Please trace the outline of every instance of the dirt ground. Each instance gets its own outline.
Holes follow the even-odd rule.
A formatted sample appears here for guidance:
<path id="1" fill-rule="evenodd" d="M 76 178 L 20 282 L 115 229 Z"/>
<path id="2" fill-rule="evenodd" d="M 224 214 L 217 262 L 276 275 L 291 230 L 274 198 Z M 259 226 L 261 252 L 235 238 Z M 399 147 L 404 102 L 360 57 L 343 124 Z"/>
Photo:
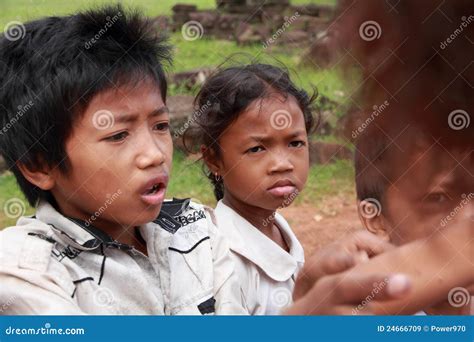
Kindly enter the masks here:
<path id="1" fill-rule="evenodd" d="M 307 258 L 320 248 L 353 232 L 363 228 L 358 217 L 356 204 L 353 198 L 343 198 L 336 196 L 327 198 L 323 202 L 324 204 L 318 206 L 306 204 L 295 205 L 282 209 L 279 211 L 287 220 L 305 249 L 305 257 Z"/>

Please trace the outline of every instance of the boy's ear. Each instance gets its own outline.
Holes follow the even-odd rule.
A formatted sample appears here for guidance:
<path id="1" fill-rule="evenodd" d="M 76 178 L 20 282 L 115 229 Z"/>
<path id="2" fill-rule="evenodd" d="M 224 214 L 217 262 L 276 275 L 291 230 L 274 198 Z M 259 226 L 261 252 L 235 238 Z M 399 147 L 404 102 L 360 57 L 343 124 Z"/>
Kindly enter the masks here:
<path id="1" fill-rule="evenodd" d="M 388 232 L 388 224 L 384 217 L 381 213 L 381 208 L 376 206 L 374 203 L 363 200 L 357 202 L 358 206 L 358 215 L 360 220 L 364 226 L 368 231 L 381 238 L 387 241 L 391 241 Z M 369 206 L 373 206 L 373 208 L 369 208 Z"/>
<path id="2" fill-rule="evenodd" d="M 203 159 L 210 171 L 214 174 L 216 174 L 221 175 L 221 171 L 222 167 L 219 159 L 218 158 L 214 149 L 201 145 L 200 149 Z"/>
<path id="3" fill-rule="evenodd" d="M 31 183 L 41 189 L 46 191 L 51 189 L 54 187 L 55 181 L 51 171 L 53 171 L 48 167 L 41 167 L 36 170 L 31 170 L 24 164 L 18 161 L 17 166 L 25 178 Z"/>

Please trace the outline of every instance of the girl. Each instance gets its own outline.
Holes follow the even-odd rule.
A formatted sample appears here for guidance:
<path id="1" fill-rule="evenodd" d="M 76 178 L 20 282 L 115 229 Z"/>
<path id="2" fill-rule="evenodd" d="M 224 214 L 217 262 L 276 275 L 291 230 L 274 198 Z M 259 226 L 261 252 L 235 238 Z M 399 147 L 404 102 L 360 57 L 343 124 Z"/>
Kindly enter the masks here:
<path id="1" fill-rule="evenodd" d="M 295 279 L 304 262 L 304 250 L 286 220 L 275 210 L 289 205 L 303 188 L 307 179 L 309 167 L 308 136 L 315 124 L 310 107 L 316 96 L 311 97 L 292 83 L 287 72 L 275 66 L 263 64 L 252 64 L 240 67 L 233 67 L 218 71 L 203 86 L 196 99 L 201 114 L 197 119 L 201 150 L 208 171 L 207 175 L 214 187 L 214 192 L 218 202 L 215 212 L 219 229 L 227 236 L 236 266 L 236 271 L 240 280 L 242 301 L 251 314 L 276 314 L 291 302 Z"/>

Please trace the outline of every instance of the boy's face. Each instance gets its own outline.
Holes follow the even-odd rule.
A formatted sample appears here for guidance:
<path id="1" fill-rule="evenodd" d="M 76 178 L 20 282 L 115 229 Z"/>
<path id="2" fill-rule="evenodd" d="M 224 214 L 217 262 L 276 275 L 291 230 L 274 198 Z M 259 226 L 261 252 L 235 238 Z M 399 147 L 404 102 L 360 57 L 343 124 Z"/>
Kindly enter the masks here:
<path id="1" fill-rule="evenodd" d="M 474 152 L 467 151 L 448 150 L 436 143 L 424 145 L 406 159 L 402 154 L 393 165 L 399 167 L 398 178 L 394 183 L 387 188 L 384 199 L 384 218 L 386 222 L 386 232 L 392 242 L 397 245 L 403 244 L 419 238 L 429 237 L 440 229 L 448 229 L 453 223 L 470 225 L 474 225 Z"/>
<path id="2" fill-rule="evenodd" d="M 173 147 L 170 133 L 168 112 L 157 86 L 149 82 L 141 82 L 135 86 L 125 86 L 98 94 L 91 101 L 82 117 L 74 125 L 72 134 L 66 142 L 66 150 L 71 166 L 69 173 L 65 175 L 55 169 L 52 173 L 54 178 L 54 186 L 51 191 L 63 214 L 88 221 L 92 225 L 105 229 L 116 229 L 120 226 L 133 226 L 143 224 L 156 218 L 159 213 L 164 197 L 171 167 Z"/>
<path id="3" fill-rule="evenodd" d="M 309 166 L 308 139 L 303 114 L 295 99 L 291 96 L 286 99 L 279 95 L 274 94 L 268 98 L 256 101 L 248 107 L 246 111 L 241 114 L 233 124 L 229 126 L 219 140 L 220 152 L 219 169 L 218 174 L 222 175 L 225 187 L 225 196 L 232 196 L 233 199 L 254 207 L 273 210 L 290 204 L 296 195 L 297 191 L 301 191 L 307 179 Z"/>
<path id="4" fill-rule="evenodd" d="M 406 154 L 398 153 L 390 162 L 396 170 L 396 176 L 392 184 L 385 190 L 383 214 L 373 219 L 378 220 L 378 224 L 370 223 L 370 219 L 365 221 L 367 228 L 373 232 L 386 237 L 396 245 L 402 245 L 416 239 L 427 238 L 440 230 L 447 229 L 454 225 L 472 227 L 474 223 L 474 152 L 467 150 L 463 151 L 445 148 L 436 142 L 419 145 Z M 432 314 L 465 314 L 466 308 L 455 308 L 446 301 L 424 310 Z M 468 287 L 469 293 L 474 294 L 474 284 Z M 420 259 L 415 261 L 420 263 L 427 262 Z"/>

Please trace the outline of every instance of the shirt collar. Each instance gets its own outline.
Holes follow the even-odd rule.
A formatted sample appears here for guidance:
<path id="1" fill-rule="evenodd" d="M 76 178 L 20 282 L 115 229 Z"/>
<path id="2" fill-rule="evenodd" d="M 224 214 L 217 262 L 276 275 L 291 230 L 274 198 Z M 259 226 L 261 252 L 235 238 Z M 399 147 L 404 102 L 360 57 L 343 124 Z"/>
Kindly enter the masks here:
<path id="1" fill-rule="evenodd" d="M 54 228 L 60 232 L 60 238 L 61 238 L 74 247 L 81 250 L 95 250 L 100 246 L 117 248 L 123 250 L 131 250 L 133 247 L 129 245 L 120 243 L 116 241 L 102 230 L 89 224 L 88 222 L 78 219 L 64 216 L 60 213 L 47 201 L 40 201 L 37 209 L 36 216 L 39 220 L 54 227 Z"/>
<path id="2" fill-rule="evenodd" d="M 285 281 L 289 279 L 297 272 L 304 262 L 304 252 L 302 247 L 286 221 L 278 212 L 275 216 L 275 223 L 280 229 L 290 249 L 290 254 L 284 250 L 236 212 L 221 201 L 219 201 L 215 210 L 218 223 L 218 227 L 228 239 L 229 246 L 232 251 L 244 257 L 252 262 L 256 265 L 271 278 L 276 281 Z"/>

